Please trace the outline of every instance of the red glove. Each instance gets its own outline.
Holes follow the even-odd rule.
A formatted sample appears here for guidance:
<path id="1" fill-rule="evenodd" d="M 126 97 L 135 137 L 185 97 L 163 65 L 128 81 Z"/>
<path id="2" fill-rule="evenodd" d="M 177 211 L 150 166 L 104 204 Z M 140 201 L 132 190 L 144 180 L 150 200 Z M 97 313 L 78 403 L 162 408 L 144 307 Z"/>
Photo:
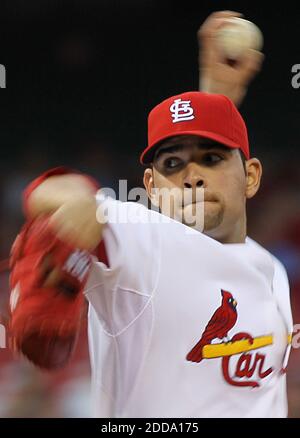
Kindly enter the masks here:
<path id="1" fill-rule="evenodd" d="M 78 333 L 83 307 L 84 297 L 82 292 L 86 282 L 91 265 L 91 255 L 87 252 L 78 250 L 59 240 L 49 228 L 49 216 L 44 216 L 26 223 L 13 244 L 10 261 L 11 271 L 10 281 L 11 293 L 10 299 L 11 313 L 10 326 L 13 348 L 20 352 L 37 365 L 44 368 L 56 368 L 65 364 L 74 348 Z M 47 277 L 54 269 L 57 274 L 57 278 L 53 286 L 47 284 Z"/>

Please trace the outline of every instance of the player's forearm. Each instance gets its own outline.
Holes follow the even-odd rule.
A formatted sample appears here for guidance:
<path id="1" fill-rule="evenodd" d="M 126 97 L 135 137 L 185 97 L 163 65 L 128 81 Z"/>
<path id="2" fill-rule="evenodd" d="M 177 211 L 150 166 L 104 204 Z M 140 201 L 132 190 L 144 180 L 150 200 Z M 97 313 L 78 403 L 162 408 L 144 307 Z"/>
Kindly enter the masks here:
<path id="1" fill-rule="evenodd" d="M 69 201 L 78 198 L 88 196 L 93 196 L 95 191 L 84 175 L 72 173 L 64 174 L 49 176 L 39 184 L 31 191 L 30 186 L 25 190 L 30 190 L 30 192 L 26 200 L 26 213 L 30 219 L 35 218 L 42 214 L 50 214 L 54 212 L 64 204 Z"/>
<path id="2" fill-rule="evenodd" d="M 247 88 L 239 85 L 240 84 L 226 83 L 221 81 L 217 81 L 210 77 L 205 75 L 206 74 L 200 72 L 199 81 L 199 90 L 205 92 L 212 94 L 221 94 L 226 96 L 238 107 L 240 106 L 247 92 Z"/>
<path id="3" fill-rule="evenodd" d="M 47 214 L 51 214 L 50 224 L 54 231 L 60 239 L 81 249 L 92 250 L 101 242 L 103 225 L 97 222 L 97 206 L 95 196 L 96 188 L 87 175 L 72 173 L 67 174 L 54 175 L 47 178 L 31 190 L 29 185 L 27 192 L 25 209 L 28 218 L 33 219 L 41 215 Z"/>
<path id="4" fill-rule="evenodd" d="M 50 221 L 50 225 L 57 236 L 63 241 L 77 248 L 90 251 L 94 250 L 99 244 L 102 239 L 103 224 L 100 224 L 97 220 L 97 205 L 95 197 L 96 196 L 88 195 L 76 196 L 62 204 L 52 215 Z"/>

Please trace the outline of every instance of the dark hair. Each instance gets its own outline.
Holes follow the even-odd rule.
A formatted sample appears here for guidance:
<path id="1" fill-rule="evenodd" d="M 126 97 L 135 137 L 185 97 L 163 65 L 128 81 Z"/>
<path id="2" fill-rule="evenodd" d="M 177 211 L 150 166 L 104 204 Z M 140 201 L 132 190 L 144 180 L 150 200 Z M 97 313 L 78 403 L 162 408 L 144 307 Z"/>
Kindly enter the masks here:
<path id="1" fill-rule="evenodd" d="M 247 160 L 242 150 L 240 148 L 239 151 L 242 162 L 245 173 L 246 174 L 247 174 L 246 171 L 246 162 Z"/>

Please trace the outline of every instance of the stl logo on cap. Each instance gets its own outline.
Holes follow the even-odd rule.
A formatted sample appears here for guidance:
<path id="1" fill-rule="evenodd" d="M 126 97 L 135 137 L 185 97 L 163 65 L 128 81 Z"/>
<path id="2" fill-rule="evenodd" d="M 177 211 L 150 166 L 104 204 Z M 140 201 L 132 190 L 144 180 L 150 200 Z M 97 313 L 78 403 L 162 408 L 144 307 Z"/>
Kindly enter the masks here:
<path id="1" fill-rule="evenodd" d="M 174 123 L 176 123 L 182 121 L 186 121 L 194 119 L 194 111 L 192 107 L 190 105 L 191 101 L 189 100 L 184 101 L 179 98 L 179 99 L 174 100 L 174 103 L 170 106 L 170 110 L 172 114 L 173 122 Z"/>

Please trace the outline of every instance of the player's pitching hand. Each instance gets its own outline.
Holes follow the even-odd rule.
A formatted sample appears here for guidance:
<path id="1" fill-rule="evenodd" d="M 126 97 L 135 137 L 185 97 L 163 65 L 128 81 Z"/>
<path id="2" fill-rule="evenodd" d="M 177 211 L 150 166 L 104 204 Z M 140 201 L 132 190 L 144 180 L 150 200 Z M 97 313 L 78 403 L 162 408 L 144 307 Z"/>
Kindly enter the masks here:
<path id="1" fill-rule="evenodd" d="M 208 17 L 199 29 L 197 34 L 199 46 L 199 87 L 201 91 L 217 94 L 223 94 L 230 98 L 237 107 L 241 103 L 247 91 L 249 84 L 259 71 L 260 71 L 264 56 L 260 51 L 250 49 L 246 50 L 242 57 L 234 63 L 224 57 L 224 55 L 218 46 L 216 39 L 216 34 L 222 26 L 226 26 L 226 21 L 228 18 L 241 17 L 240 13 L 229 11 L 220 11 L 212 14 Z"/>

